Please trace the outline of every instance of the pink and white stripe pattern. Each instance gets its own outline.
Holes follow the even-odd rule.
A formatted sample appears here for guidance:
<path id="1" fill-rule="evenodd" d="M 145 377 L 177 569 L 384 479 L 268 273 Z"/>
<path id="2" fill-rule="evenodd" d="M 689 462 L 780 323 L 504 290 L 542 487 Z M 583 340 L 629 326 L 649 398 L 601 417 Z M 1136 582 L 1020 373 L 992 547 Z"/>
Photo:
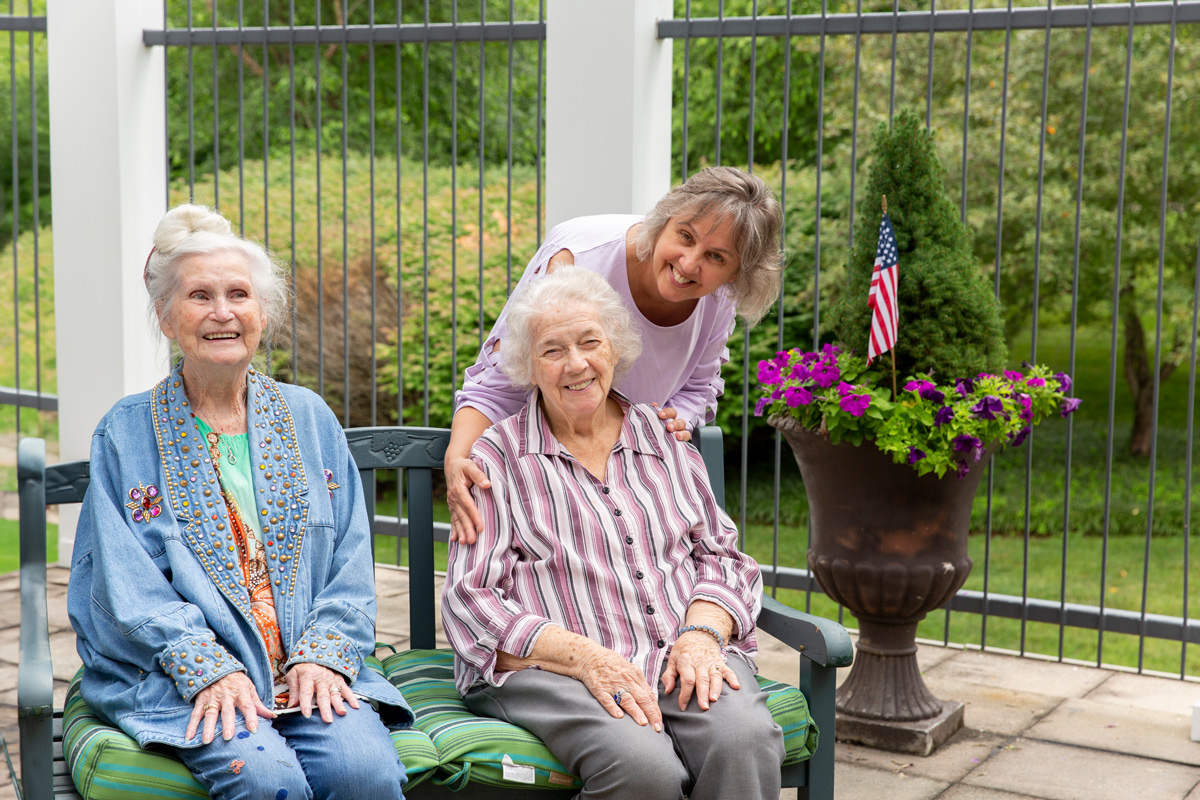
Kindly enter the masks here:
<path id="1" fill-rule="evenodd" d="M 868 350 L 868 363 L 894 346 L 897 338 L 898 318 L 897 284 L 898 280 L 898 256 L 896 239 L 888 216 L 885 212 L 881 222 L 875 262 L 869 293 L 868 304 L 873 311 Z"/>
<path id="2" fill-rule="evenodd" d="M 692 600 L 719 603 L 735 619 L 731 648 L 750 663 L 757 650 L 753 632 L 761 602 L 762 578 L 756 561 L 736 550 L 737 532 L 732 520 L 715 502 L 702 460 L 694 447 L 676 441 L 649 406 L 635 406 L 613 391 L 627 414 L 620 437 L 610 456 L 604 482 L 594 477 L 553 437 L 535 399 L 515 415 L 486 432 L 471 453 L 492 483 L 489 491 L 472 490 L 484 519 L 484 531 L 473 546 L 451 545 L 442 609 L 445 632 L 456 654 L 456 684 L 461 693 L 481 680 L 499 686 L 509 673 L 495 672 L 495 650 L 528 657 L 541 631 L 550 623 L 592 639 L 637 664 L 653 687 Z"/>

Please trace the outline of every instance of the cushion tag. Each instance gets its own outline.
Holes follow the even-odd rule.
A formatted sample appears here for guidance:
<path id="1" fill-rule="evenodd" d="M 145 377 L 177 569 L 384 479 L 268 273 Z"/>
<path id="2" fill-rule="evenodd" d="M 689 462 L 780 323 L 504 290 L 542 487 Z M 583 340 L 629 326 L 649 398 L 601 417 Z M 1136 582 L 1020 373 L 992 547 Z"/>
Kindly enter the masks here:
<path id="1" fill-rule="evenodd" d="M 574 784 L 574 779 L 570 776 L 559 773 L 554 771 L 550 771 L 549 776 L 549 782 L 552 784 L 570 786 Z"/>
<path id="2" fill-rule="evenodd" d="M 502 759 L 502 764 L 503 778 L 509 781 L 530 784 L 535 784 L 535 770 L 532 766 L 519 765 L 515 764 L 509 755 L 505 754 Z"/>

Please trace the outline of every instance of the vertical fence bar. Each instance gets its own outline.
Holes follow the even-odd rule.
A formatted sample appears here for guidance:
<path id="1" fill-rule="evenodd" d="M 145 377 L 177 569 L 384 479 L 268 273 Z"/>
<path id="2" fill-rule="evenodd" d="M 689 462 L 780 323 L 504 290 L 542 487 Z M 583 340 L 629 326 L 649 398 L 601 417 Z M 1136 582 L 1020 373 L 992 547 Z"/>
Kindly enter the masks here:
<path id="1" fill-rule="evenodd" d="M 857 154 L 859 104 L 859 92 L 861 80 L 862 20 L 862 0 L 856 0 L 855 29 L 855 48 L 853 82 L 851 138 L 849 219 L 848 249 L 853 251 L 856 196 Z"/>
<path id="2" fill-rule="evenodd" d="M 889 93 L 889 127 L 894 116 L 896 87 L 897 52 L 897 42 L 899 7 L 899 0 L 893 0 L 890 66 Z"/>
<path id="3" fill-rule="evenodd" d="M 787 0 L 786 11 L 788 22 L 788 31 L 784 40 L 784 87 L 782 107 L 781 172 L 780 207 L 787 210 L 788 145 L 790 136 L 789 118 L 791 82 L 791 57 L 792 41 L 791 32 L 792 0 Z M 782 460 L 782 436 L 778 429 L 773 430 L 774 445 L 773 462 L 773 505 L 772 526 L 773 548 L 772 562 L 778 571 L 778 555 Z M 781 277 L 781 289 L 777 304 L 777 340 L 776 347 L 778 351 L 784 350 L 784 298 L 786 291 L 786 269 Z M 784 212 L 780 233 L 779 249 L 786 250 L 787 216 Z M 772 597 L 776 596 L 778 579 L 773 574 L 772 587 Z M 739 547 L 744 550 L 745 532 L 743 527 Z"/>
<path id="4" fill-rule="evenodd" d="M 1080 282 L 1081 219 L 1085 161 L 1091 50 L 1092 42 L 1092 17 L 1090 12 L 1085 33 L 1085 45 L 1082 84 L 1082 92 L 1078 146 L 1072 285 L 1072 294 L 1070 318 L 1070 336 L 1067 375 L 1076 376 L 1076 361 L 1078 318 L 1078 297 Z M 1062 661 L 1064 657 L 1066 617 L 1068 558 L 1068 542 L 1070 525 L 1071 477 L 1074 415 L 1068 415 L 1067 424 L 1064 487 L 1064 500 L 1062 556 L 1062 568 L 1060 574 L 1060 615 L 1058 645 L 1058 660 Z M 1089 0 L 1089 12 L 1094 9 L 1094 0 Z"/>
<path id="5" fill-rule="evenodd" d="M 323 136 L 322 113 L 323 103 L 322 66 L 323 56 L 320 43 L 321 21 L 321 9 L 320 0 L 314 0 L 316 5 L 316 41 L 314 45 L 315 67 L 315 135 L 316 139 L 315 156 L 316 224 L 317 322 L 318 395 L 325 396 L 324 379 L 324 349 L 323 345 L 324 323 L 323 249 L 322 200 L 322 150 Z"/>
<path id="6" fill-rule="evenodd" d="M 349 327 L 350 309 L 349 299 L 348 186 L 348 142 L 347 137 L 348 115 L 348 52 L 347 29 L 349 22 L 348 0 L 343 0 L 340 50 L 341 54 L 341 156 L 342 178 L 342 278 L 343 306 L 343 426 L 350 427 L 350 331 Z"/>
<path id="7" fill-rule="evenodd" d="M 219 100 L 218 48 L 215 37 L 211 48 L 212 70 L 213 146 L 214 206 L 219 212 L 220 206 L 219 184 L 220 180 L 220 115 Z M 218 26 L 217 0 L 213 0 L 210 7 L 211 13 L 211 28 L 215 34 Z"/>
<path id="8" fill-rule="evenodd" d="M 684 68 L 682 94 L 681 149 L 681 181 L 686 181 L 688 174 L 688 127 L 690 92 L 690 71 L 691 35 L 690 29 L 691 11 L 691 0 L 686 0 L 685 7 L 685 21 L 687 25 L 684 38 Z"/>
<path id="9" fill-rule="evenodd" d="M 1037 355 L 1040 289 L 1040 265 L 1043 212 L 1046 138 L 1048 125 L 1047 118 L 1052 0 L 1047 0 L 1042 79 L 1042 93 L 1040 117 L 1037 193 L 1032 298 L 1030 362 L 1036 363 Z M 1023 656 L 1025 652 L 1028 617 L 1028 598 L 1029 562 L 1031 542 L 1032 476 L 1033 451 L 1035 438 L 1032 432 L 1026 440 L 1025 459 L 1026 465 L 1024 495 L 1025 503 L 1023 541 L 1022 607 L 1020 634 L 1020 652 Z"/>
<path id="10" fill-rule="evenodd" d="M 396 210 L 396 334 L 397 408 L 397 425 L 404 425 L 403 316 L 403 274 L 402 213 L 403 200 L 402 183 L 402 53 L 401 34 L 403 22 L 403 6 L 401 0 L 396 1 L 396 20 L 397 28 L 394 63 L 395 77 L 395 95 L 394 112 L 395 116 Z M 397 488 L 398 498 L 402 495 L 403 481 L 397 475 Z M 397 545 L 397 561 L 401 549 Z"/>
<path id="11" fill-rule="evenodd" d="M 514 33 L 513 24 L 515 17 L 514 0 L 509 0 L 509 19 L 507 89 L 507 162 L 506 213 L 506 279 L 507 293 L 511 295 L 512 285 L 512 214 L 513 140 L 513 81 Z"/>
<path id="12" fill-rule="evenodd" d="M 1163 151 L 1161 169 L 1160 210 L 1156 310 L 1155 357 L 1153 362 L 1151 436 L 1143 577 L 1139 631 L 1138 660 L 1138 673 L 1143 671 L 1145 642 L 1151 548 L 1155 502 L 1154 497 L 1157 473 L 1158 425 L 1161 385 L 1164 372 L 1162 364 L 1162 345 L 1164 298 L 1166 232 L 1169 156 L 1176 43 L 1178 0 L 1174 0 L 1172 7 L 1166 88 Z M 1190 492 L 1191 486 L 1185 486 L 1185 493 Z"/>
<path id="13" fill-rule="evenodd" d="M 297 281 L 296 268 L 296 171 L 295 124 L 296 120 L 295 61 L 296 57 L 295 36 L 295 0 L 289 0 L 289 30 L 288 53 L 289 77 L 289 205 L 290 269 L 292 297 L 296 297 Z M 299 376 L 300 366 L 298 355 L 298 310 L 296 302 L 292 302 L 292 374 Z"/>
<path id="14" fill-rule="evenodd" d="M 244 0 L 238 0 L 237 7 L 237 28 L 239 32 L 238 42 L 236 50 L 237 62 L 237 132 L 238 154 L 238 200 L 239 232 L 245 235 L 245 205 L 244 164 L 245 158 L 244 135 L 244 47 L 241 34 L 244 29 Z"/>
<path id="15" fill-rule="evenodd" d="M 933 90 L 933 76 L 935 29 L 936 0 L 930 0 L 927 70 L 926 101 L 926 117 L 925 122 L 927 128 L 931 127 L 931 121 Z"/>
<path id="16" fill-rule="evenodd" d="M 749 437 L 749 380 L 750 350 L 749 327 L 743 324 L 743 355 L 742 416 L 740 497 L 740 531 L 746 531 L 747 502 Z M 747 160 L 748 170 L 753 174 L 755 162 L 754 152 L 755 122 L 754 106 L 756 88 L 757 70 L 757 34 L 751 37 L 751 54 L 750 87 L 748 102 L 748 119 Z M 773 555 L 772 596 L 776 592 L 778 564 L 778 543 L 777 536 L 773 543 Z M 752 18 L 756 19 L 758 14 L 758 0 L 753 0 L 751 9 Z"/>
<path id="17" fill-rule="evenodd" d="M 195 121 L 194 117 L 195 97 L 194 48 L 189 36 L 189 42 L 187 46 L 187 94 L 188 98 L 187 107 L 188 129 L 188 194 L 189 202 L 193 202 L 195 195 Z M 186 9 L 186 21 L 188 34 L 193 30 L 194 18 L 192 0 L 187 0 Z"/>
<path id="18" fill-rule="evenodd" d="M 269 179 L 270 143 L 270 109 L 269 105 L 270 89 L 269 56 L 270 52 L 268 44 L 264 41 L 262 55 L 263 125 L 262 134 L 263 171 L 262 175 L 263 185 L 263 234 L 264 244 L 267 248 L 271 248 L 270 229 L 270 186 Z M 270 25 L 269 8 L 269 0 L 264 0 L 263 11 L 263 27 Z M 268 358 L 268 375 L 272 372 L 272 359 Z"/>
<path id="19" fill-rule="evenodd" d="M 456 40 L 451 43 L 451 165 L 451 337 L 451 370 L 452 382 L 457 384 L 457 330 L 458 308 L 457 283 L 457 244 L 458 238 L 457 215 L 457 177 L 458 95 L 457 91 L 458 73 L 458 44 Z M 451 9 L 452 23 L 456 30 L 458 25 L 457 0 L 453 0 Z M 478 331 L 479 347 L 482 348 L 483 327 Z M 482 295 L 478 301 L 482 309 Z"/>
<path id="20" fill-rule="evenodd" d="M 821 0 L 822 29 L 819 39 L 818 68 L 817 123 L 817 150 L 816 154 L 814 252 L 813 351 L 820 350 L 820 290 L 821 268 L 821 230 L 823 153 L 825 70 L 826 35 L 825 31 L 828 18 L 828 0 Z"/>
<path id="21" fill-rule="evenodd" d="M 723 99 L 722 88 L 724 43 L 723 26 L 719 26 L 717 40 L 715 87 L 716 104 L 715 127 L 715 149 L 714 164 L 721 164 L 721 131 Z M 718 0 L 718 21 L 722 22 L 724 18 L 724 0 Z"/>
<path id="22" fill-rule="evenodd" d="M 1114 354 L 1118 352 L 1124 203 L 1130 106 L 1130 99 L 1134 34 L 1134 12 L 1137 0 L 1131 0 L 1131 11 L 1127 32 L 1122 131 L 1118 177 L 1118 195 L 1116 213 L 1116 231 L 1112 302 L 1112 318 L 1110 352 Z M 1103 523 L 1101 569 L 1098 604 L 1102 620 L 1106 605 L 1105 587 L 1107 579 L 1114 452 L 1114 424 L 1116 397 L 1117 360 L 1114 356 L 1110 363 L 1108 416 L 1107 422 L 1106 475 Z M 1097 667 L 1103 664 L 1104 625 L 1100 625 L 1097 632 Z"/>
<path id="23" fill-rule="evenodd" d="M 369 164 L 370 244 L 370 329 L 371 333 L 370 356 L 370 426 L 377 426 L 377 292 L 376 177 L 376 85 L 375 0 L 370 0 L 368 9 L 371 38 L 368 47 Z"/>
<path id="24" fill-rule="evenodd" d="M 481 341 L 486 329 L 484 309 L 484 278 L 485 256 L 484 227 L 485 150 L 484 143 L 485 97 L 484 93 L 485 81 L 485 38 L 483 24 L 486 19 L 486 0 L 480 0 L 479 84 L 478 91 L 477 137 L 478 163 L 478 273 L 479 325 Z"/>
<path id="25" fill-rule="evenodd" d="M 970 95 L 974 18 L 975 14 L 974 0 L 969 0 L 967 23 L 963 115 L 961 178 L 960 218 L 962 223 L 966 225 L 967 217 L 968 157 L 969 126 L 970 114 Z"/>
<path id="26" fill-rule="evenodd" d="M 540 243 L 542 239 L 542 153 L 543 131 L 543 86 L 545 37 L 539 37 L 537 44 L 536 116 L 535 137 L 535 174 L 536 184 L 535 189 L 536 241 Z M 544 6 L 544 0 L 539 0 L 538 11 L 538 20 L 541 25 L 545 25 Z"/>
<path id="27" fill-rule="evenodd" d="M 170 48 L 164 48 L 163 69 L 163 86 L 164 108 L 168 110 L 164 115 L 164 207 L 170 208 L 171 204 L 171 182 L 172 176 L 170 127 L 171 113 L 169 81 Z M 163 29 L 167 30 L 169 21 L 168 0 L 163 0 Z"/>
<path id="28" fill-rule="evenodd" d="M 31 193 L 32 217 L 31 231 L 32 237 L 34 321 L 34 342 L 35 350 L 34 371 L 35 391 L 40 396 L 42 392 L 41 324 L 40 289 L 40 188 L 37 85 L 34 54 L 34 33 L 31 29 L 28 34 L 28 56 L 30 91 Z M 33 5 L 31 0 L 28 7 L 28 16 L 33 17 Z M 15 236 L 12 245 L 15 254 L 17 247 Z M 21 385 L 19 381 L 15 381 L 15 388 L 20 389 Z M 18 434 L 21 430 L 19 424 L 16 428 Z M 11 54 L 15 61 L 15 50 Z M 13 83 L 14 93 L 16 88 Z"/>
<path id="29" fill-rule="evenodd" d="M 423 339 L 425 368 L 423 372 L 423 426 L 429 426 L 429 373 L 428 369 L 429 357 L 429 263 L 429 55 L 430 5 L 429 0 L 425 0 L 424 11 L 425 38 L 423 43 L 422 62 L 423 66 L 422 103 L 422 124 L 423 174 L 422 204 L 423 222 L 423 281 L 422 285 L 424 334 Z M 484 124 L 481 116 L 480 125 Z"/>
<path id="30" fill-rule="evenodd" d="M 18 141 L 19 143 L 16 64 L 16 32 L 13 28 L 9 33 L 11 131 L 11 155 L 12 243 L 14 338 L 13 360 L 15 373 L 14 378 L 15 388 L 21 389 L 20 364 L 19 266 L 18 253 L 18 239 L 20 230 L 19 215 L 20 201 L 19 180 L 20 174 Z M 19 402 L 15 407 L 17 439 L 19 443 L 21 427 L 21 406 Z M 14 0 L 9 0 L 9 16 L 13 15 L 15 11 Z"/>

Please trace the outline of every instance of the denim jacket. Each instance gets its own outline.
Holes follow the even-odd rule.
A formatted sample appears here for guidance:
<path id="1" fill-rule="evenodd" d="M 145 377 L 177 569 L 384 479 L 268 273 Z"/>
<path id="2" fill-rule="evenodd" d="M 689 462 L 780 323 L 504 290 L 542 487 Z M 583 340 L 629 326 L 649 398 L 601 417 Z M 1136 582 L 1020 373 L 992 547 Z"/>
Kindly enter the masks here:
<path id="1" fill-rule="evenodd" d="M 201 737 L 184 738 L 195 694 L 222 677 L 240 669 L 249 675 L 266 707 L 271 707 L 272 680 L 268 656 L 252 615 L 215 473 L 182 387 L 181 364 L 151 391 L 121 399 L 100 422 L 91 442 L 90 480 L 76 534 L 67 604 L 84 668 L 82 696 L 92 708 L 145 746 L 153 742 L 184 747 L 199 746 Z M 410 726 L 413 713 L 397 689 L 363 663 L 373 653 L 376 604 L 369 526 L 358 473 L 337 420 L 321 398 L 307 389 L 278 383 L 251 369 L 248 375 L 247 411 L 251 458 L 277 616 L 288 667 L 301 662 L 318 663 L 342 674 L 355 693 L 372 701 L 387 725 Z"/>

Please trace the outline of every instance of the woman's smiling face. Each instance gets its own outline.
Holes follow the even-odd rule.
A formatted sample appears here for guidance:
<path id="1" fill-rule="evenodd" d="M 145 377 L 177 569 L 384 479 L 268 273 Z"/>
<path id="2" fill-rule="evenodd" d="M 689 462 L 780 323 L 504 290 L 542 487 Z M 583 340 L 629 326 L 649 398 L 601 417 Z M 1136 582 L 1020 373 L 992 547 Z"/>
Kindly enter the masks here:
<path id="1" fill-rule="evenodd" d="M 256 351 L 266 323 L 250 277 L 249 269 L 240 253 L 227 251 L 188 257 L 177 266 L 180 276 L 168 316 L 160 319 L 160 328 L 165 335 L 178 343 L 189 366 L 201 369 L 211 368 L 248 367 Z"/>
<path id="2" fill-rule="evenodd" d="M 539 319 L 533 347 L 533 381 L 540 391 L 544 411 L 552 422 L 579 423 L 596 414 L 603 406 L 612 385 L 616 363 L 611 345 L 598 315 L 593 308 L 576 305 L 568 308 L 548 307 Z"/>
<path id="3" fill-rule="evenodd" d="M 651 258 L 656 289 L 664 300 L 675 302 L 695 300 L 708 295 L 736 278 L 740 262 L 733 235 L 732 218 L 726 217 L 717 222 L 710 216 L 689 220 L 676 217 L 669 220 L 660 233 Z"/>

